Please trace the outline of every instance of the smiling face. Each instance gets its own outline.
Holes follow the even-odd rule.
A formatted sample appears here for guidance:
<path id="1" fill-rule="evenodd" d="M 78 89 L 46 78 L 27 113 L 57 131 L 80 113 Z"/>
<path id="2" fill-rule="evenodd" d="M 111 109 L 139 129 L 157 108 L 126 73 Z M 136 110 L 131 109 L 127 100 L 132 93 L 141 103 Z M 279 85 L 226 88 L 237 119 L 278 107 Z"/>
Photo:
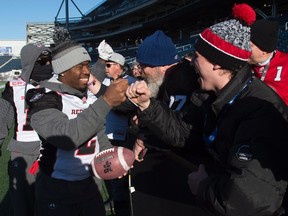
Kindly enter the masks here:
<path id="1" fill-rule="evenodd" d="M 59 76 L 60 81 L 65 84 L 73 88 L 83 92 L 87 90 L 87 85 L 90 74 L 90 69 L 89 62 L 87 61 L 85 61 L 71 68 Z"/>
<path id="2" fill-rule="evenodd" d="M 199 75 L 199 77 L 198 81 L 202 90 L 211 91 L 212 91 L 216 92 L 224 87 L 230 80 L 232 76 L 231 77 L 231 72 L 227 70 L 221 68 L 221 66 L 212 63 L 198 52 L 195 52 L 195 54 L 193 58 L 192 63 L 194 66 L 196 71 Z"/>
<path id="3" fill-rule="evenodd" d="M 195 52 L 194 58 L 193 59 L 193 63 L 196 71 L 199 75 L 198 81 L 200 85 L 201 89 L 209 91 L 210 90 L 214 90 L 214 85 L 216 73 L 213 69 L 214 65 L 210 62 L 198 52 Z"/>

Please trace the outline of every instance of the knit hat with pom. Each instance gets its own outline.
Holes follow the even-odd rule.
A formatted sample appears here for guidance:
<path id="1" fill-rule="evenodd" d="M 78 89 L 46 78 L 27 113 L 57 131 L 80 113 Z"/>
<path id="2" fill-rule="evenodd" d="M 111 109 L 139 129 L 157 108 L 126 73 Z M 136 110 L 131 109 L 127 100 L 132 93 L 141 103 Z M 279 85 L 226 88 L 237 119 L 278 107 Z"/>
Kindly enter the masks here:
<path id="1" fill-rule="evenodd" d="M 221 66 L 225 69 L 234 70 L 239 70 L 246 64 L 248 60 L 251 55 L 250 40 L 250 26 L 256 19 L 256 13 L 249 5 L 245 4 L 235 4 L 232 10 L 235 19 L 232 19 L 218 23 L 206 29 L 200 34 L 200 38 L 196 41 L 195 48 L 197 52 L 198 52 L 211 62 L 217 64 Z"/>

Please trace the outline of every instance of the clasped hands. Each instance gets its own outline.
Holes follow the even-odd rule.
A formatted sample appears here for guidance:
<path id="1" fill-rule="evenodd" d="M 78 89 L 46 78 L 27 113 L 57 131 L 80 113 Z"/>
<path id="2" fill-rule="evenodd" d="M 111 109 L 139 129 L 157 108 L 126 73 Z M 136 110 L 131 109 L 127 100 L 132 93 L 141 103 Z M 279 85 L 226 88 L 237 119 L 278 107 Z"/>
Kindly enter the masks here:
<path id="1" fill-rule="evenodd" d="M 139 107 L 142 111 L 146 109 L 150 104 L 151 91 L 150 90 L 148 87 L 146 82 L 142 80 L 141 81 L 137 81 L 129 86 L 126 91 L 126 95 L 130 101 Z"/>
<path id="2" fill-rule="evenodd" d="M 142 110 L 144 110 L 149 107 L 150 103 L 151 92 L 148 87 L 145 81 L 137 81 L 128 86 L 128 81 L 124 79 L 119 79 L 114 82 L 108 87 L 103 96 L 105 101 L 112 106 L 119 104 L 125 100 L 127 95 L 127 98 L 135 104 Z M 208 177 L 205 167 L 202 163 L 198 168 L 198 170 L 193 172 L 188 175 L 188 184 L 192 194 L 196 195 L 199 187 L 200 183 Z M 140 153 L 145 149 L 144 143 L 142 139 L 137 139 L 134 147 L 135 159 L 139 162 L 143 160 L 143 157 L 139 158 Z M 95 79 L 91 77 L 92 81 Z"/>
<path id="3" fill-rule="evenodd" d="M 148 87 L 145 81 L 137 81 L 129 86 L 128 85 L 128 80 L 126 79 L 119 79 L 110 84 L 110 85 L 106 90 L 104 94 L 103 95 L 104 100 L 110 105 L 112 106 L 116 106 L 120 104 L 126 100 L 126 97 L 133 103 L 137 106 L 142 110 L 146 109 L 149 106 L 150 102 L 151 92 Z M 97 80 L 98 79 L 91 74 L 90 75 L 89 80 L 87 86 L 89 90 L 95 94 L 100 90 L 102 84 Z"/>

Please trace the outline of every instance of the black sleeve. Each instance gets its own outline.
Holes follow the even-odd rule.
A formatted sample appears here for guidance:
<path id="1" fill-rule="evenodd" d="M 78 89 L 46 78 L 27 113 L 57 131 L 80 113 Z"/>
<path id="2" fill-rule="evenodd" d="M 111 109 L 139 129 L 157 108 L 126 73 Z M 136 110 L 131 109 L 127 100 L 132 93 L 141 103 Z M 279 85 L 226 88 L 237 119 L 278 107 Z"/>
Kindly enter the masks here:
<path id="1" fill-rule="evenodd" d="M 170 109 L 167 105 L 160 102 L 156 100 L 152 99 L 150 105 L 146 110 L 138 112 L 138 118 L 140 123 L 142 127 L 147 127 L 155 135 L 164 142 L 171 146 L 178 147 L 182 147 L 189 143 L 197 143 L 202 142 L 202 136 L 201 131 L 199 127 L 199 115 L 193 114 L 198 111 L 191 112 L 189 111 L 190 107 L 180 112 L 174 111 Z"/>
<path id="2" fill-rule="evenodd" d="M 103 95 L 108 87 L 108 86 L 105 85 L 101 83 L 101 86 L 98 92 L 96 92 L 98 93 L 94 95 L 98 98 Z"/>
<path id="3" fill-rule="evenodd" d="M 13 89 L 9 84 L 9 83 L 8 81 L 5 85 L 5 87 L 2 93 L 2 98 L 9 102 L 11 105 L 14 105 L 13 96 Z"/>

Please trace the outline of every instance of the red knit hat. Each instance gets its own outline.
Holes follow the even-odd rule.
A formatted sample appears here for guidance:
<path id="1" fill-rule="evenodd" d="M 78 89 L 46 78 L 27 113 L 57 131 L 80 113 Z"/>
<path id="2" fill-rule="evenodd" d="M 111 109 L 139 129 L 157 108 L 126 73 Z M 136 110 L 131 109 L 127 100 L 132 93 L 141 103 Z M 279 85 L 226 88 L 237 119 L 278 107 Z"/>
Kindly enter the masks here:
<path id="1" fill-rule="evenodd" d="M 206 29 L 201 33 L 199 38 L 195 45 L 195 49 L 202 55 L 210 61 L 221 66 L 226 69 L 237 70 L 241 68 L 246 64 L 248 60 L 251 55 L 250 40 L 250 26 L 256 19 L 256 13 L 249 5 L 245 4 L 235 4 L 232 10 L 233 12 L 234 18 L 214 25 Z"/>

